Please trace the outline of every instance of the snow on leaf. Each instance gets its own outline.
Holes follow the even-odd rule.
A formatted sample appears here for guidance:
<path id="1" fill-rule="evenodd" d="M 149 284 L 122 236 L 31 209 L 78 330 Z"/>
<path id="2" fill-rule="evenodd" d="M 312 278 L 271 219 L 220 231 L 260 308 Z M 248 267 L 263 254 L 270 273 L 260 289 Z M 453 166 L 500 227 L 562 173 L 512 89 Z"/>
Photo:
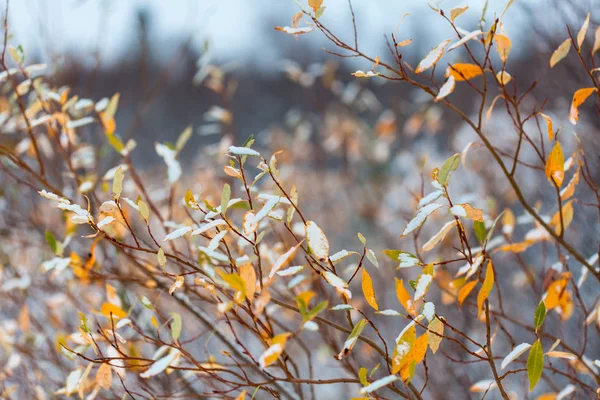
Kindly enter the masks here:
<path id="1" fill-rule="evenodd" d="M 304 270 L 304 266 L 300 265 L 301 266 L 295 266 L 289 267 L 283 270 L 277 271 L 277 275 L 282 276 L 291 276 L 296 274 Z"/>
<path id="2" fill-rule="evenodd" d="M 418 210 L 417 215 L 408 223 L 407 227 L 403 230 L 402 237 L 407 235 L 418 228 L 424 223 L 428 216 L 432 214 L 436 210 L 444 206 L 442 204 L 432 203 Z"/>
<path id="3" fill-rule="evenodd" d="M 435 316 L 435 307 L 434 303 L 430 302 L 428 302 L 423 305 L 422 315 L 430 322 L 432 321 Z"/>
<path id="4" fill-rule="evenodd" d="M 291 260 L 292 260 L 296 252 L 302 243 L 301 242 L 291 248 L 285 253 L 280 256 L 273 265 L 269 274 L 269 279 L 272 279 L 278 271 L 286 265 Z"/>
<path id="5" fill-rule="evenodd" d="M 455 88 L 455 84 L 456 80 L 455 80 L 454 76 L 450 76 L 442 86 L 434 100 L 436 102 L 446 97 L 451 94 L 454 90 Z"/>
<path id="6" fill-rule="evenodd" d="M 330 310 L 335 311 L 347 311 L 355 309 L 350 305 L 346 304 L 339 304 L 335 306 L 330 308 Z"/>
<path id="7" fill-rule="evenodd" d="M 457 220 L 453 220 L 448 222 L 431 238 L 423 246 L 422 251 L 425 252 L 432 250 L 438 243 L 442 241 L 450 230 L 457 224 Z"/>
<path id="8" fill-rule="evenodd" d="M 430 285 L 433 279 L 433 276 L 425 273 L 420 275 L 417 282 L 415 291 L 414 296 L 414 300 L 415 302 L 425 296 Z"/>
<path id="9" fill-rule="evenodd" d="M 305 227 L 305 232 L 308 243 L 308 247 L 318 260 L 322 262 L 327 260 L 329 253 L 329 243 L 324 233 L 316 223 L 312 221 L 307 221 Z"/>
<path id="10" fill-rule="evenodd" d="M 96 225 L 98 229 L 101 229 L 106 226 L 115 221 L 115 218 L 111 216 L 107 216 L 100 220 Z"/>
<path id="11" fill-rule="evenodd" d="M 513 348 L 513 349 L 503 360 L 501 364 L 501 369 L 505 369 L 509 364 L 525 352 L 531 347 L 531 344 L 527 343 L 521 343 Z"/>
<path id="12" fill-rule="evenodd" d="M 456 42 L 448 48 L 448 52 L 449 51 L 453 50 L 461 46 L 466 43 L 466 42 L 475 38 L 478 36 L 483 34 L 484 33 L 480 30 L 476 30 L 474 31 L 469 33 L 464 36 L 460 40 Z"/>
<path id="13" fill-rule="evenodd" d="M 45 190 L 38 191 L 38 193 L 43 197 L 47 199 L 51 200 L 68 204 L 70 203 L 70 201 L 51 192 L 49 192 Z"/>
<path id="14" fill-rule="evenodd" d="M 222 219 L 218 219 L 210 222 L 199 227 L 191 232 L 190 236 L 194 236 L 199 235 L 211 229 L 221 226 L 227 225 L 226 221 Z"/>
<path id="15" fill-rule="evenodd" d="M 352 350 L 358 340 L 358 339 L 368 322 L 366 319 L 362 319 L 357 323 L 356 323 L 353 329 L 348 337 L 344 343 L 343 349 L 339 353 L 336 358 L 340 360 L 348 356 Z"/>
<path id="16" fill-rule="evenodd" d="M 472 385 L 469 389 L 472 392 L 485 392 L 492 389 L 497 387 L 497 385 L 495 381 L 491 379 L 489 380 L 483 380 L 479 381 Z"/>
<path id="17" fill-rule="evenodd" d="M 465 203 L 466 204 L 459 204 L 454 206 L 450 208 L 450 211 L 453 215 L 470 219 L 476 221 L 483 222 L 483 211 Z"/>
<path id="18" fill-rule="evenodd" d="M 251 149 L 252 148 L 242 147 L 231 146 L 228 148 L 228 152 L 234 155 L 243 156 L 253 156 L 260 157 L 260 153 L 255 150 Z"/>
<path id="19" fill-rule="evenodd" d="M 445 47 L 452 41 L 448 39 L 442 42 L 430 50 L 430 51 L 424 59 L 420 61 L 415 71 L 416 73 L 420 73 L 434 66 L 443 56 Z"/>
<path id="20" fill-rule="evenodd" d="M 361 70 L 358 70 L 355 72 L 351 74 L 356 77 L 369 78 L 381 75 L 372 71 L 365 72 Z"/>
<path id="21" fill-rule="evenodd" d="M 192 228 L 187 226 L 175 230 L 167 235 L 163 241 L 169 241 L 183 236 L 192 230 Z"/>
<path id="22" fill-rule="evenodd" d="M 431 203 L 436 200 L 444 194 L 443 190 L 436 190 L 423 197 L 419 202 L 417 206 L 417 208 L 421 208 Z"/>
<path id="23" fill-rule="evenodd" d="M 181 175 L 182 171 L 179 162 L 176 158 L 178 152 L 165 145 L 160 143 L 156 143 L 155 146 L 156 153 L 163 158 L 164 161 L 167 166 L 168 178 L 171 184 L 175 183 Z"/>
<path id="24" fill-rule="evenodd" d="M 296 35 L 309 33 L 309 32 L 313 31 L 313 27 L 298 27 L 294 28 L 287 26 L 282 26 L 284 27 L 279 26 L 275 26 L 274 29 L 285 33 L 288 34 Z"/>
<path id="25" fill-rule="evenodd" d="M 158 374 L 166 370 L 179 356 L 180 352 L 176 348 L 172 348 L 166 356 L 154 362 L 151 367 L 140 375 L 141 378 L 149 378 Z"/>
<path id="26" fill-rule="evenodd" d="M 373 382 L 371 384 L 360 389 L 360 393 L 363 394 L 367 394 L 384 387 L 390 384 L 399 379 L 400 378 L 396 375 L 390 375 Z"/>

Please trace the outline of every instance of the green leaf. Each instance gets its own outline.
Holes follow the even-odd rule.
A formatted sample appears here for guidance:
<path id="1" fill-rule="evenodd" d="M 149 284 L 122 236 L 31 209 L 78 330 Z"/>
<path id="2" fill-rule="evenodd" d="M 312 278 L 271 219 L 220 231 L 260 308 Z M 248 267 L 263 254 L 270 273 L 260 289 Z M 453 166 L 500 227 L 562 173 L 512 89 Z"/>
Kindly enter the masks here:
<path id="1" fill-rule="evenodd" d="M 125 147 L 120 138 L 115 134 L 111 134 L 107 136 L 108 141 L 111 146 L 112 146 L 114 150 L 120 154 L 123 150 Z"/>
<path id="2" fill-rule="evenodd" d="M 173 312 L 172 314 L 171 312 L 172 319 L 173 319 L 171 323 L 171 331 L 174 341 L 178 341 L 179 338 L 181 333 L 182 327 L 182 319 L 180 314 L 175 312 Z"/>
<path id="3" fill-rule="evenodd" d="M 367 386 L 369 385 L 369 381 L 367 379 L 367 368 L 361 367 L 359 371 L 359 379 L 360 381 L 363 386 Z"/>
<path id="4" fill-rule="evenodd" d="M 323 15 L 323 11 L 324 12 L 326 7 L 322 7 L 324 6 L 321 7 L 317 10 L 315 14 L 315 18 L 318 19 Z"/>
<path id="5" fill-rule="evenodd" d="M 417 290 L 416 289 L 417 284 L 415 280 L 409 280 L 409 283 L 413 290 Z"/>
<path id="6" fill-rule="evenodd" d="M 456 153 L 445 161 L 445 162 L 442 166 L 439 171 L 438 178 L 439 183 L 444 186 L 448 183 L 451 172 L 457 169 L 460 163 L 460 154 Z"/>
<path id="7" fill-rule="evenodd" d="M 369 377 L 372 377 L 377 370 L 379 369 L 380 365 L 381 364 L 377 364 L 371 371 L 370 370 Z"/>
<path id="8" fill-rule="evenodd" d="M 354 327 L 349 336 L 347 340 L 353 339 L 359 337 L 362 332 L 367 324 L 369 322 L 365 319 L 361 319 Z"/>
<path id="9" fill-rule="evenodd" d="M 192 134 L 193 130 L 191 125 L 187 126 L 184 130 L 179 136 L 176 143 L 175 147 L 177 151 L 178 152 L 182 152 L 181 151 L 190 138 Z"/>
<path id="10" fill-rule="evenodd" d="M 303 319 L 305 321 L 311 320 L 328 307 L 328 301 L 326 300 L 324 301 L 323 301 L 318 304 L 305 315 Z"/>
<path id="11" fill-rule="evenodd" d="M 534 325 L 536 332 L 540 328 L 543 323 L 545 319 L 546 313 L 546 309 L 545 305 L 543 301 L 541 301 L 537 307 L 534 314 Z"/>
<path id="12" fill-rule="evenodd" d="M 83 331 L 87 333 L 90 333 L 90 330 L 87 325 L 88 320 L 86 316 L 81 312 L 78 313 L 80 320 L 80 326 Z"/>
<path id="13" fill-rule="evenodd" d="M 221 212 L 224 216 L 226 213 L 227 209 L 230 198 L 231 193 L 231 189 L 229 185 L 229 184 L 226 183 L 223 188 L 221 199 Z"/>
<path id="14" fill-rule="evenodd" d="M 480 241 L 478 242 L 483 243 L 485 239 L 486 235 L 486 230 L 484 222 L 480 221 L 474 221 L 473 226 L 473 228 L 476 238 Z"/>
<path id="15" fill-rule="evenodd" d="M 527 370 L 529 382 L 529 391 L 532 391 L 537 384 L 542 375 L 544 364 L 544 356 L 541 342 L 539 339 L 531 346 L 527 363 Z"/>
<path id="16" fill-rule="evenodd" d="M 45 239 L 46 241 L 49 245 L 53 252 L 53 253 L 57 254 L 57 243 L 55 238 L 51 232 L 50 231 L 46 231 L 45 234 Z"/>

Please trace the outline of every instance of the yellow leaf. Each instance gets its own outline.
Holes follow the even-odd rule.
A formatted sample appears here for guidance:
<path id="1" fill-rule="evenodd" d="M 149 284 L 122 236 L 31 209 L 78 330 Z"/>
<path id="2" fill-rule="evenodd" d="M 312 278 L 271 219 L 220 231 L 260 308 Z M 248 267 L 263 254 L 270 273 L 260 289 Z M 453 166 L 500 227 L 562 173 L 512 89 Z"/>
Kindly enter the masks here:
<path id="1" fill-rule="evenodd" d="M 578 107 L 593 93 L 598 90 L 594 87 L 592 88 L 583 88 L 576 91 L 573 96 L 569 117 L 570 124 L 576 125 L 579 118 L 579 112 Z"/>
<path id="2" fill-rule="evenodd" d="M 483 74 L 483 70 L 477 65 L 468 63 L 456 63 L 456 64 L 449 66 L 446 71 L 446 77 L 453 76 L 456 81 L 463 81 L 472 79 Z"/>
<path id="3" fill-rule="evenodd" d="M 503 233 L 510 237 L 511 237 L 516 223 L 516 219 L 511 209 L 507 208 L 506 208 L 502 216 Z"/>
<path id="4" fill-rule="evenodd" d="M 459 7 L 455 8 L 450 11 L 450 20 L 453 22 L 456 18 L 464 13 L 468 8 L 468 6 L 464 6 L 466 7 Z"/>
<path id="5" fill-rule="evenodd" d="M 121 166 L 115 172 L 113 180 L 112 190 L 114 194 L 116 199 L 118 199 L 119 198 L 122 191 L 122 183 L 124 178 L 124 174 Z"/>
<path id="6" fill-rule="evenodd" d="M 550 67 L 552 68 L 559 62 L 564 58 L 566 57 L 569 51 L 571 46 L 571 42 L 569 38 L 565 40 L 561 44 L 553 53 L 550 60 Z"/>
<path id="7" fill-rule="evenodd" d="M 314 10 L 315 13 L 320 8 L 323 2 L 323 0 L 308 0 L 308 2 L 309 6 Z"/>
<path id="8" fill-rule="evenodd" d="M 259 364 L 262 369 L 266 368 L 268 366 L 277 360 L 284 350 L 287 339 L 290 334 L 286 333 L 275 336 L 271 341 L 271 346 L 260 356 L 259 360 Z"/>
<path id="9" fill-rule="evenodd" d="M 399 280 L 395 278 L 396 295 L 400 303 L 405 309 L 408 313 L 414 316 L 418 315 L 417 314 L 414 304 L 410 295 L 403 284 L 403 280 Z"/>
<path id="10" fill-rule="evenodd" d="M 428 324 L 428 333 L 429 337 L 428 341 L 430 349 L 431 349 L 432 353 L 436 353 L 443 338 L 442 338 L 444 331 L 444 325 L 442 321 L 436 317 Z"/>
<path id="11" fill-rule="evenodd" d="M 549 116 L 542 113 L 540 113 L 540 116 L 545 120 L 547 127 L 548 138 L 551 142 L 552 141 L 554 136 L 553 127 L 553 122 L 551 118 Z"/>
<path id="12" fill-rule="evenodd" d="M 478 315 L 480 315 L 482 310 L 483 302 L 488 298 L 491 291 L 494 285 L 494 273 L 493 266 L 491 260 L 490 260 L 486 271 L 486 275 L 482 286 L 478 294 L 477 302 L 478 308 Z"/>
<path id="13" fill-rule="evenodd" d="M 574 212 L 571 200 L 562 206 L 562 224 L 564 224 L 565 231 L 573 220 Z M 557 235 L 561 235 L 561 213 L 557 211 L 550 221 L 550 225 L 554 227 Z"/>
<path id="14" fill-rule="evenodd" d="M 555 400 L 557 395 L 557 393 L 553 393 L 555 392 L 551 393 L 546 393 L 541 395 L 536 398 L 536 400 Z"/>
<path id="15" fill-rule="evenodd" d="M 553 149 L 549 155 L 546 164 L 545 168 L 545 172 L 547 177 L 550 182 L 554 182 L 559 187 L 561 186 L 564 179 L 564 157 L 562 149 L 560 142 L 557 141 Z"/>
<path id="16" fill-rule="evenodd" d="M 590 12 L 588 12 L 585 20 L 577 35 L 577 40 L 579 51 L 581 50 L 581 47 L 585 38 L 586 33 L 589 26 L 590 16 Z"/>
<path id="17" fill-rule="evenodd" d="M 494 34 L 494 40 L 496 44 L 496 49 L 499 56 L 502 62 L 505 63 L 512 47 L 512 43 L 510 39 L 506 36 L 501 34 Z"/>
<path id="18" fill-rule="evenodd" d="M 424 359 L 426 352 L 428 346 L 429 340 L 428 334 L 425 333 L 418 337 L 414 343 L 411 350 L 411 355 L 414 361 L 418 364 Z"/>
<path id="19" fill-rule="evenodd" d="M 525 242 L 521 242 L 513 243 L 501 246 L 498 250 L 498 251 L 505 252 L 511 252 L 517 254 L 525 251 L 529 247 L 534 243 L 531 241 L 523 241 Z"/>
<path id="20" fill-rule="evenodd" d="M 512 79 L 512 76 L 508 73 L 505 71 L 501 71 L 496 74 L 496 78 L 501 85 L 504 86 L 509 83 Z"/>
<path id="21" fill-rule="evenodd" d="M 102 304 L 101 309 L 101 313 L 105 316 L 109 318 L 111 317 L 111 313 L 113 317 L 120 318 L 125 318 L 128 314 L 118 306 L 111 303 L 106 302 Z"/>
<path id="22" fill-rule="evenodd" d="M 560 193 L 560 198 L 564 201 L 570 198 L 574 194 L 576 186 L 579 182 L 579 169 L 578 169 L 573 176 L 565 188 L 562 189 Z"/>
<path id="23" fill-rule="evenodd" d="M 460 290 L 458 294 L 458 301 L 459 305 L 463 305 L 462 304 L 466 298 L 474 288 L 477 284 L 477 280 L 473 280 L 463 285 Z"/>
<path id="24" fill-rule="evenodd" d="M 252 303 L 254 295 L 256 291 L 256 273 L 252 264 L 246 264 L 239 267 L 240 276 L 244 283 L 244 291 L 246 296 L 251 303 Z"/>
<path id="25" fill-rule="evenodd" d="M 140 198 L 141 199 L 138 199 L 137 203 L 139 210 L 139 212 L 143 219 L 147 222 L 149 218 L 150 214 L 149 208 L 147 204 Z"/>
<path id="26" fill-rule="evenodd" d="M 111 366 L 107 363 L 102 363 L 97 372 L 96 377 L 96 382 L 98 385 L 106 390 L 110 389 L 112 381 L 112 370 Z"/>
<path id="27" fill-rule="evenodd" d="M 372 279 L 364 267 L 362 273 L 362 286 L 363 294 L 367 302 L 370 306 L 376 310 L 379 310 L 373 286 Z"/>
<path id="28" fill-rule="evenodd" d="M 600 27 L 598 27 L 595 32 L 595 39 L 592 51 L 592 56 L 599 48 L 600 50 Z"/>

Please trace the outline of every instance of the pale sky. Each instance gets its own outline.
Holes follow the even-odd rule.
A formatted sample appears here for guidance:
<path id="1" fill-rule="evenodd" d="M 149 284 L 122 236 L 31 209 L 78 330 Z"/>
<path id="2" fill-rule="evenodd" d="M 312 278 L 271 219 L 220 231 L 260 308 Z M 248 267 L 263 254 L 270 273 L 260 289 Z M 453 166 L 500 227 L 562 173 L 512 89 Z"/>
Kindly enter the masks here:
<path id="1" fill-rule="evenodd" d="M 14 34 L 13 45 L 22 44 L 27 54 L 40 54 L 44 62 L 49 60 L 49 53 L 62 54 L 67 50 L 82 56 L 83 60 L 93 62 L 92 54 L 98 49 L 103 63 L 110 63 L 126 55 L 130 43 L 135 40 L 137 21 L 136 12 L 140 7 L 149 11 L 152 23 L 151 33 L 152 45 L 168 58 L 180 38 L 193 35 L 194 45 L 200 48 L 206 39 L 210 40 L 215 56 L 226 61 L 248 61 L 265 68 L 277 61 L 276 44 L 285 46 L 295 40 L 306 41 L 317 47 L 324 47 L 326 42 L 317 31 L 296 39 L 271 29 L 275 25 L 289 25 L 291 16 L 299 10 L 294 0 L 10 0 L 9 27 Z M 359 42 L 362 48 L 377 46 L 383 51 L 383 34 L 394 31 L 405 13 L 410 13 L 398 30 L 399 39 L 413 38 L 414 49 L 406 50 L 424 52 L 452 34 L 446 23 L 429 8 L 425 0 L 353 0 L 359 31 Z M 327 7 L 321 19 L 323 23 L 346 38 L 351 38 L 351 20 L 347 0 L 325 0 L 323 4 Z M 469 5 L 469 10 L 458 20 L 464 29 L 473 30 L 485 0 L 445 0 L 439 4 L 447 13 L 454 7 Z M 506 29 L 514 43 L 522 24 L 516 0 L 505 18 Z M 488 16 L 490 21 L 494 12 L 501 13 L 506 4 L 506 0 L 489 0 Z M 298 0 L 301 4 L 306 5 L 306 0 Z M 3 8 L 6 0 L 0 0 Z"/>

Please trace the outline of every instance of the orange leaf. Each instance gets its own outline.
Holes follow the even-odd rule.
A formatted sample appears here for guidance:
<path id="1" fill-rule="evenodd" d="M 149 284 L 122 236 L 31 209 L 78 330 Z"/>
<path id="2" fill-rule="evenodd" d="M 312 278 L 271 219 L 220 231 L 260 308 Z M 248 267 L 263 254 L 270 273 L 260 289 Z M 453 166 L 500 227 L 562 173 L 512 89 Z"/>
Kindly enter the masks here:
<path id="1" fill-rule="evenodd" d="M 128 314 L 118 306 L 111 303 L 106 302 L 102 304 L 101 309 L 101 313 L 105 316 L 109 318 L 110 318 L 111 314 L 111 312 L 113 316 L 117 318 L 125 318 Z"/>
<path id="2" fill-rule="evenodd" d="M 365 268 L 363 268 L 362 275 L 362 288 L 364 296 L 367 302 L 370 306 L 376 310 L 379 310 L 373 286 L 372 280 Z"/>
<path id="3" fill-rule="evenodd" d="M 491 261 L 489 261 L 488 266 L 486 271 L 486 275 L 482 286 L 478 294 L 477 302 L 478 304 L 478 315 L 481 315 L 482 308 L 484 301 L 488 298 L 491 291 L 494 285 L 494 273 L 493 266 Z"/>
<path id="4" fill-rule="evenodd" d="M 323 2 L 323 0 L 308 0 L 308 5 L 315 11 L 313 12 L 317 12 L 321 6 Z"/>
<path id="5" fill-rule="evenodd" d="M 474 288 L 477 284 L 477 280 L 473 280 L 473 281 L 467 283 L 463 286 L 461 288 L 458 294 L 458 301 L 459 305 L 463 305 L 462 304 L 466 298 Z"/>
<path id="6" fill-rule="evenodd" d="M 553 122 L 551 118 L 547 115 L 542 113 L 540 113 L 540 116 L 545 120 L 547 127 L 547 131 L 549 140 L 552 141 L 554 136 L 553 127 Z"/>
<path id="7" fill-rule="evenodd" d="M 559 142 L 557 141 L 553 149 L 549 155 L 546 163 L 545 170 L 546 175 L 550 182 L 554 181 L 556 185 L 560 187 L 564 179 L 564 157 L 563 153 L 562 148 Z"/>
<path id="8" fill-rule="evenodd" d="M 111 366 L 107 363 L 102 363 L 97 372 L 96 377 L 96 382 L 98 385 L 106 390 L 110 390 L 112 379 L 112 370 Z"/>
<path id="9" fill-rule="evenodd" d="M 404 286 L 403 281 L 396 278 L 395 279 L 396 294 L 400 303 L 410 315 L 416 316 L 416 310 L 414 304 L 410 295 Z"/>
<path id="10" fill-rule="evenodd" d="M 474 64 L 466 63 L 458 63 L 448 67 L 446 71 L 446 77 L 453 76 L 456 81 L 462 81 L 469 80 L 473 78 L 483 74 L 483 70 L 478 66 Z"/>
<path id="11" fill-rule="evenodd" d="M 592 88 L 583 88 L 576 91 L 573 96 L 569 117 L 569 121 L 574 125 L 576 124 L 579 118 L 579 114 L 578 107 L 593 93 L 598 90 L 594 87 Z"/>

